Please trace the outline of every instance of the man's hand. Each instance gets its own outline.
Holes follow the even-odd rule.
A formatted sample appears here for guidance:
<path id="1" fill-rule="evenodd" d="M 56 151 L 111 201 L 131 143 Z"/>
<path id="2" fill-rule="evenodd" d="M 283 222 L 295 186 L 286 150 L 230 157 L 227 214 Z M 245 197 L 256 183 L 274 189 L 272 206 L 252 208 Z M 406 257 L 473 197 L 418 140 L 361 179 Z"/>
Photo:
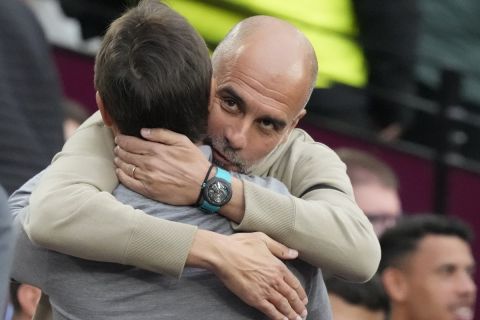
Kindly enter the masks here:
<path id="1" fill-rule="evenodd" d="M 261 232 L 251 233 L 242 233 L 226 236 L 216 234 L 199 229 L 187 261 L 187 265 L 209 269 L 214 272 L 225 285 L 230 290 L 246 303 L 262 312 L 272 319 L 300 319 L 305 317 L 307 313 L 306 308 L 307 296 L 299 281 L 278 258 L 285 259 L 295 259 L 299 253 L 273 240 Z"/>
<path id="2" fill-rule="evenodd" d="M 193 205 L 197 200 L 201 186 L 210 164 L 199 148 L 192 143 L 186 136 L 164 129 L 142 129 L 142 136 L 152 141 L 147 141 L 134 137 L 122 135 L 117 136 L 115 140 L 118 145 L 115 149 L 115 163 L 118 168 L 117 175 L 121 183 L 131 189 L 152 199 L 173 205 Z"/>

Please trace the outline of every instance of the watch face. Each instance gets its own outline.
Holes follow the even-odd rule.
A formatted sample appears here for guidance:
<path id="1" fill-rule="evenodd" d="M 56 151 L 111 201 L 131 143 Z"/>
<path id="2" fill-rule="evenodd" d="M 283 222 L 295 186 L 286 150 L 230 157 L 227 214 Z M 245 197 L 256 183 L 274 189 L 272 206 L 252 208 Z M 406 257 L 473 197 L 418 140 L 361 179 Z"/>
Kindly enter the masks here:
<path id="1" fill-rule="evenodd" d="M 207 201 L 211 204 L 217 206 L 222 206 L 230 200 L 231 196 L 231 190 L 230 186 L 227 182 L 222 179 L 216 178 L 212 178 L 208 183 L 205 188 L 205 192 L 204 196 Z"/>

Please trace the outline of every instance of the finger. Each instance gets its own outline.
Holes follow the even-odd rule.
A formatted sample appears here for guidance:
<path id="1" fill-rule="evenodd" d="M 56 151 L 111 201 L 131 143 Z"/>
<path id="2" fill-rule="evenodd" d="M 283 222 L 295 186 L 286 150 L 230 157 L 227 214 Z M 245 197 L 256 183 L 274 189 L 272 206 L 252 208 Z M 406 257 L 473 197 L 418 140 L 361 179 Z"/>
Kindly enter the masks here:
<path id="1" fill-rule="evenodd" d="M 288 302 L 294 311 L 303 318 L 305 318 L 307 314 L 307 311 L 304 303 L 296 290 L 294 289 L 285 282 L 284 282 L 280 284 L 278 288 L 278 292 L 285 297 L 288 301 Z"/>
<path id="2" fill-rule="evenodd" d="M 280 320 L 284 320 L 288 319 L 286 316 L 279 312 L 275 306 L 273 304 L 266 300 L 265 300 L 260 303 L 260 304 L 256 306 L 257 309 L 266 315 L 269 319 L 276 320 L 276 319 Z"/>
<path id="3" fill-rule="evenodd" d="M 288 269 L 284 276 L 284 280 L 288 286 L 292 288 L 297 294 L 299 298 L 305 306 L 308 302 L 308 299 L 306 293 L 299 280 Z"/>
<path id="4" fill-rule="evenodd" d="M 285 317 L 289 319 L 296 320 L 299 318 L 299 314 L 296 313 L 289 303 L 289 302 L 286 297 L 282 296 L 280 293 L 276 292 L 269 298 L 269 302 L 274 305 L 274 306 L 277 310 L 279 312 Z"/>
<path id="5" fill-rule="evenodd" d="M 287 247 L 284 245 L 274 240 L 267 236 L 262 234 L 262 238 L 265 242 L 268 248 L 271 252 L 272 254 L 281 259 L 294 259 L 298 257 L 298 251 Z"/>
<path id="6" fill-rule="evenodd" d="M 133 164 L 127 163 L 121 159 L 116 157 L 113 160 L 113 161 L 117 167 L 117 168 L 128 176 L 134 178 L 132 175 L 132 174 L 134 171 L 133 169 L 135 168 L 135 177 L 139 178 L 140 169 L 139 167 Z"/>
<path id="7" fill-rule="evenodd" d="M 126 176 L 130 177 L 135 180 L 139 180 L 140 182 L 144 183 L 149 180 L 146 171 L 140 167 L 132 164 L 129 164 L 123 161 L 119 158 L 115 158 L 114 160 L 115 164 L 119 170 L 123 172 Z M 133 170 L 133 168 L 136 168 L 134 173 L 132 176 Z"/>
<path id="8" fill-rule="evenodd" d="M 128 164 L 129 164 L 144 168 L 146 167 L 145 165 L 150 157 L 152 156 L 149 155 L 132 153 L 123 149 L 122 147 L 118 146 L 114 148 L 114 152 L 117 157 L 118 158 L 124 162 Z"/>
<path id="9" fill-rule="evenodd" d="M 149 196 L 148 191 L 145 187 L 145 185 L 139 180 L 134 179 L 128 175 L 123 171 L 117 168 L 116 173 L 118 178 L 121 184 L 122 184 L 128 188 L 136 192 L 144 195 L 148 197 Z M 135 171 L 135 175 L 137 174 Z"/>
<path id="10" fill-rule="evenodd" d="M 152 129 L 145 128 L 141 130 L 141 134 L 144 138 L 154 142 L 158 142 L 167 145 L 183 145 L 188 139 L 185 135 L 181 134 L 165 129 L 158 128 Z"/>
<path id="11" fill-rule="evenodd" d="M 144 140 L 136 137 L 119 134 L 115 138 L 115 143 L 119 146 L 124 150 L 136 154 L 150 154 L 154 153 L 157 143 L 149 141 Z"/>

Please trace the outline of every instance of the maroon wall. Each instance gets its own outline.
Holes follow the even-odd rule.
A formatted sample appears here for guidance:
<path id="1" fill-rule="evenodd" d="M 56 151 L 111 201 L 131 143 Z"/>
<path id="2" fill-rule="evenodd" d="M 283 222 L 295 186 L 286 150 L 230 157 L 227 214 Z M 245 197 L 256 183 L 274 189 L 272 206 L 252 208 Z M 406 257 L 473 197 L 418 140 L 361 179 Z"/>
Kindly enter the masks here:
<path id="1" fill-rule="evenodd" d="M 94 80 L 94 58 L 92 57 L 73 52 L 65 49 L 55 48 L 53 53 L 55 62 L 57 66 L 59 75 L 63 86 L 64 94 L 68 97 L 84 105 L 91 114 L 97 110 L 95 99 Z"/>

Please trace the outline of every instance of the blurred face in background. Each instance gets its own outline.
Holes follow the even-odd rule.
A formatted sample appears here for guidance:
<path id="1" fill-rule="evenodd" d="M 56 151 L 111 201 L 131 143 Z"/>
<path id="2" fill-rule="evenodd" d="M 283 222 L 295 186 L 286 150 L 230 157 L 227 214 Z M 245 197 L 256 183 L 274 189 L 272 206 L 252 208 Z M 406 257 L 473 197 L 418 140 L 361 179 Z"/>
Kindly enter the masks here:
<path id="1" fill-rule="evenodd" d="M 428 235 L 419 242 L 417 249 L 405 262 L 401 268 L 397 269 L 396 281 L 390 283 L 390 287 L 396 287 L 389 294 L 392 301 L 393 312 L 397 309 L 402 309 L 403 319 L 430 320 L 473 320 L 476 295 L 476 286 L 473 280 L 474 262 L 469 244 L 456 236 L 434 235 Z M 401 319 L 394 317 L 391 319 Z"/>
<path id="2" fill-rule="evenodd" d="M 362 209 L 369 219 L 373 226 L 375 233 L 379 236 L 388 228 L 394 226 L 400 217 L 402 213 L 400 199 L 397 190 L 385 186 L 379 182 L 373 181 L 354 185 L 353 189 L 354 191 L 355 199 L 359 207 Z"/>

